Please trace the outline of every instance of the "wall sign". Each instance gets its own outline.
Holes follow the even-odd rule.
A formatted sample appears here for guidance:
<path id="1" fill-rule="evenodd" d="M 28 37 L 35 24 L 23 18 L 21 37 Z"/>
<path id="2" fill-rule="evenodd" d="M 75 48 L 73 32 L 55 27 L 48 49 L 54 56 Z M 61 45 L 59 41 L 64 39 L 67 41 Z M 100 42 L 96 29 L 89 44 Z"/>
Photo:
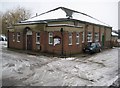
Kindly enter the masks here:
<path id="1" fill-rule="evenodd" d="M 54 39 L 54 46 L 58 44 L 60 44 L 61 38 L 57 36 L 55 36 Z"/>

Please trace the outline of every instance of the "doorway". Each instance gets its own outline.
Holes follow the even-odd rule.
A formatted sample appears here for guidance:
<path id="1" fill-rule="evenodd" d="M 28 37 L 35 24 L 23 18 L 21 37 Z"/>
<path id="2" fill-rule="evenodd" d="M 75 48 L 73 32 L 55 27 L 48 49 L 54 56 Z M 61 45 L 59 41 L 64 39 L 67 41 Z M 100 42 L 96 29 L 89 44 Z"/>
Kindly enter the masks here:
<path id="1" fill-rule="evenodd" d="M 102 35 L 102 45 L 104 48 L 104 35 Z"/>
<path id="2" fill-rule="evenodd" d="M 32 35 L 27 35 L 27 50 L 32 50 Z"/>
<path id="3" fill-rule="evenodd" d="M 26 49 L 28 50 L 32 50 L 32 31 L 30 29 L 26 34 Z"/>

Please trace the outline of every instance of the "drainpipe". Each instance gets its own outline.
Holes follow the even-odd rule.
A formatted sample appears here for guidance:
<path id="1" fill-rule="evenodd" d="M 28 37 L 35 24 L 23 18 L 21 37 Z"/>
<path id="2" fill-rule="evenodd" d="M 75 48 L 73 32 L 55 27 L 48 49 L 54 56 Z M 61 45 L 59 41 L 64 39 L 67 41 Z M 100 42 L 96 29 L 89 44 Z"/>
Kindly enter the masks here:
<path id="1" fill-rule="evenodd" d="M 63 28 L 60 29 L 60 30 L 62 38 L 61 37 L 62 41 L 62 49 L 61 54 L 63 57 Z"/>
<path id="2" fill-rule="evenodd" d="M 9 48 L 9 36 L 10 38 L 9 34 L 9 30 L 8 29 L 7 36 L 7 48 Z"/>

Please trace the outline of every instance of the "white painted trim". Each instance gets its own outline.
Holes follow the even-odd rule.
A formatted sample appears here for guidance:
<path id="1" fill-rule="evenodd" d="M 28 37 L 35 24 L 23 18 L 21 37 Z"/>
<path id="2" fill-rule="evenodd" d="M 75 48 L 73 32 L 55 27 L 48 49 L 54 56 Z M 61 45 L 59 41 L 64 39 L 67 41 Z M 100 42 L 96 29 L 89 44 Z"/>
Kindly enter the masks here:
<path id="1" fill-rule="evenodd" d="M 49 45 L 52 45 L 53 43 L 54 42 L 50 43 L 50 38 L 51 36 L 53 38 L 53 32 L 50 32 L 49 31 L 48 35 L 48 39 L 49 37 L 48 41 Z M 52 35 L 52 36 L 49 34 L 51 33 Z"/>
<path id="2" fill-rule="evenodd" d="M 78 42 L 75 43 L 77 44 L 75 45 L 79 45 L 80 43 L 80 35 L 78 31 L 76 34 L 76 39 L 77 42 L 77 40 L 78 38 Z M 78 33 L 78 37 L 77 35 Z"/>
<path id="3" fill-rule="evenodd" d="M 92 42 L 93 36 L 92 32 L 88 32 L 87 35 L 87 42 Z"/>
<path id="4" fill-rule="evenodd" d="M 18 40 L 18 37 L 21 37 L 21 34 L 18 35 L 18 33 L 19 33 L 21 32 L 17 32 L 17 38 L 17 42 L 21 42 Z"/>
<path id="5" fill-rule="evenodd" d="M 82 43 L 84 43 L 85 39 L 85 32 L 83 30 L 82 35 Z"/>
<path id="6" fill-rule="evenodd" d="M 73 41 L 72 36 L 74 35 L 70 32 L 69 31 L 68 37 L 70 40 L 71 38 L 71 43 L 69 43 L 69 39 L 68 42 L 69 44 L 67 45 L 72 45 L 72 39 Z M 69 35 L 70 33 L 71 35 L 70 37 Z"/>
<path id="7" fill-rule="evenodd" d="M 14 39 L 12 39 L 14 43 L 15 41 L 15 32 L 12 37 Z"/>
<path id="8" fill-rule="evenodd" d="M 40 38 L 42 36 L 38 35 L 40 36 L 37 35 L 37 33 L 41 33 L 40 32 L 36 32 L 36 36 L 35 35 L 36 39 L 36 44 L 40 44 L 40 40 L 38 42 L 37 39 L 39 37 Z"/>

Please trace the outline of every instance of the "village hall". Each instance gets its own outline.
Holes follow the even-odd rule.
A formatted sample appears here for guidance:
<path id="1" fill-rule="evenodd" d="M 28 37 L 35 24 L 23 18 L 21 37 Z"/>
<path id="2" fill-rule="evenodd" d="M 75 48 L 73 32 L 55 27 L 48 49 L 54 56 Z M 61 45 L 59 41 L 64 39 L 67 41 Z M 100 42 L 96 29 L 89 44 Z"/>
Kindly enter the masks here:
<path id="1" fill-rule="evenodd" d="M 65 55 L 73 54 L 82 53 L 83 48 L 90 42 L 99 42 L 102 46 L 103 48 L 107 47 L 109 48 L 110 47 L 111 39 L 111 35 L 112 27 L 105 23 L 100 21 L 93 17 L 81 12 L 73 10 L 63 7 L 60 7 L 53 9 L 38 15 L 27 20 L 22 21 L 17 23 L 13 25 L 13 27 L 8 29 L 8 48 L 18 49 L 32 51 L 48 53 L 63 54 L 61 55 L 67 54 Z"/>

